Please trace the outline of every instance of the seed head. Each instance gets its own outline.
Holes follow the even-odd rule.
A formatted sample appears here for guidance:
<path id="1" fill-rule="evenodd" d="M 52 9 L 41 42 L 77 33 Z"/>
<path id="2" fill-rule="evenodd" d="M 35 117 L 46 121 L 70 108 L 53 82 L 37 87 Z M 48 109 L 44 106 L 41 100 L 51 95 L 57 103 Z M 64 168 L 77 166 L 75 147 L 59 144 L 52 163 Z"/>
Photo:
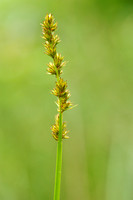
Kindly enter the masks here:
<path id="1" fill-rule="evenodd" d="M 60 41 L 60 40 L 57 34 L 56 36 L 54 33 L 56 31 L 57 27 L 57 22 L 56 24 L 52 14 L 47 14 L 44 21 L 41 25 L 42 25 L 43 38 L 45 42 L 44 45 L 45 49 L 45 53 L 53 59 L 53 62 L 49 62 L 47 70 L 48 74 L 55 75 L 57 79 L 56 85 L 54 89 L 52 90 L 52 94 L 56 96 L 57 98 L 57 105 L 58 109 L 57 109 L 59 113 L 62 113 L 67 110 L 71 108 L 72 108 L 72 103 L 69 101 L 68 100 L 70 97 L 70 93 L 68 89 L 67 88 L 67 82 L 63 80 L 60 76 L 62 74 L 63 68 L 66 64 L 66 61 L 62 61 L 64 60 L 64 57 L 59 53 L 57 53 L 57 45 Z M 53 136 L 55 140 L 58 140 L 59 132 L 59 114 L 57 114 L 55 119 L 55 123 L 51 128 L 52 132 L 52 136 Z M 70 138 L 67 135 L 68 131 L 66 129 L 66 124 L 64 121 L 62 124 L 62 139 Z"/>

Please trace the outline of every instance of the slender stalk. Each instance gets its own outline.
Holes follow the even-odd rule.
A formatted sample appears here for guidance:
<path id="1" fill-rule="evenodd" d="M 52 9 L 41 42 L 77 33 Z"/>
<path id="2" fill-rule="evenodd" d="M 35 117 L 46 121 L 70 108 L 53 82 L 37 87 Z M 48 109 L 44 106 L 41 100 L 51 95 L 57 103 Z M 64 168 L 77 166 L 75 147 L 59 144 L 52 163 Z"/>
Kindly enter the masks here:
<path id="1" fill-rule="evenodd" d="M 59 118 L 59 136 L 57 148 L 57 152 L 56 165 L 55 180 L 54 196 L 54 200 L 60 200 L 60 190 L 61 180 L 61 176 L 62 160 L 62 114 L 60 109 Z"/>
<path id="2" fill-rule="evenodd" d="M 59 200 L 60 198 L 60 190 L 61 180 L 61 176 L 62 160 L 62 120 L 61 105 L 61 99 L 59 98 L 60 107 L 59 116 L 59 133 L 57 149 L 56 167 L 55 178 L 54 196 L 54 200 Z M 57 80 L 59 83 L 59 75 L 57 70 L 56 69 L 57 76 Z"/>

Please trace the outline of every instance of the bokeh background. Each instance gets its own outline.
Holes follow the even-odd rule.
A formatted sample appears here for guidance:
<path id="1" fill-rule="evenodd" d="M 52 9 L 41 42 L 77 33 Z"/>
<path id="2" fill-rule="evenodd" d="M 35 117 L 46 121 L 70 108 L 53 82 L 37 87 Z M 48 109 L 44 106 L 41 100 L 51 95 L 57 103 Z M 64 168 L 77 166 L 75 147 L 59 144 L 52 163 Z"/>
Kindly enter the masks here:
<path id="1" fill-rule="evenodd" d="M 40 23 L 43 21 L 46 14 L 51 12 L 58 23 L 58 33 L 62 41 L 58 46 L 58 51 L 65 55 L 65 60 L 69 61 L 64 70 L 63 78 L 67 79 L 71 95 L 71 101 L 78 106 L 72 110 L 65 113 L 64 117 L 68 125 L 70 139 L 63 141 L 63 162 L 62 175 L 61 200 L 133 200 L 133 0 L 63 0 L 40 0 L 36 1 L 26 0 L 1 0 L 0 3 L 0 200 L 49 200 L 53 199 L 54 178 L 57 142 L 52 138 L 50 131 L 50 127 L 54 122 L 54 117 L 56 113 L 55 97 L 50 94 L 50 90 L 54 87 L 55 82 L 55 78 L 46 74 L 46 65 L 50 60 L 49 56 L 44 55 L 43 43 Z"/>

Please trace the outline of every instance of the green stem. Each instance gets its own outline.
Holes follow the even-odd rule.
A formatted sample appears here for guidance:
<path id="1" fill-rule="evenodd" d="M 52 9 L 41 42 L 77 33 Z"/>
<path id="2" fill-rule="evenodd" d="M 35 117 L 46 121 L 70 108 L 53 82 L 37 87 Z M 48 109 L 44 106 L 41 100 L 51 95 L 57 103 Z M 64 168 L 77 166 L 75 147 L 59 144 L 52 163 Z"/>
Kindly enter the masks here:
<path id="1" fill-rule="evenodd" d="M 54 195 L 54 200 L 60 200 L 60 190 L 61 180 L 61 176 L 62 160 L 62 120 L 61 105 L 61 101 L 59 98 L 60 103 L 60 107 L 59 118 L 59 134 L 58 139 L 57 152 L 56 165 L 55 180 Z M 57 76 L 57 81 L 59 80 L 59 76 Z"/>

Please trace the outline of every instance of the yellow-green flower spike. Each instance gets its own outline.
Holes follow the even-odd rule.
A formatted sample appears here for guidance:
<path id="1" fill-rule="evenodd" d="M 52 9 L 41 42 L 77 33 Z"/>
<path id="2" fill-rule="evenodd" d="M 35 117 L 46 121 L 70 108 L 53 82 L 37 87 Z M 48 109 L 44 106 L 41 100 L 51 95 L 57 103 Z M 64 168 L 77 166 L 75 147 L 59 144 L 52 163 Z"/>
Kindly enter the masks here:
<path id="1" fill-rule="evenodd" d="M 62 113 L 67 110 L 72 108 L 72 103 L 69 101 L 68 100 L 70 97 L 70 93 L 68 89 L 67 88 L 67 82 L 62 79 L 61 76 L 63 69 L 63 68 L 66 64 L 66 61 L 62 61 L 64 60 L 64 56 L 57 52 L 57 44 L 59 44 L 60 40 L 57 34 L 55 36 L 55 32 L 57 28 L 57 23 L 56 23 L 52 14 L 47 14 L 44 21 L 41 25 L 42 25 L 43 37 L 41 38 L 43 38 L 45 42 L 44 45 L 45 49 L 45 53 L 53 59 L 53 62 L 49 62 L 47 70 L 48 74 L 55 75 L 57 79 L 55 88 L 52 90 L 52 94 L 56 96 L 57 98 L 57 103 L 58 109 L 57 109 L 60 114 L 60 112 Z M 59 131 L 59 113 L 56 117 L 55 124 L 51 127 L 52 133 L 53 138 L 58 141 Z M 70 138 L 67 135 L 68 131 L 66 129 L 66 125 L 63 121 L 62 126 L 62 139 Z"/>

